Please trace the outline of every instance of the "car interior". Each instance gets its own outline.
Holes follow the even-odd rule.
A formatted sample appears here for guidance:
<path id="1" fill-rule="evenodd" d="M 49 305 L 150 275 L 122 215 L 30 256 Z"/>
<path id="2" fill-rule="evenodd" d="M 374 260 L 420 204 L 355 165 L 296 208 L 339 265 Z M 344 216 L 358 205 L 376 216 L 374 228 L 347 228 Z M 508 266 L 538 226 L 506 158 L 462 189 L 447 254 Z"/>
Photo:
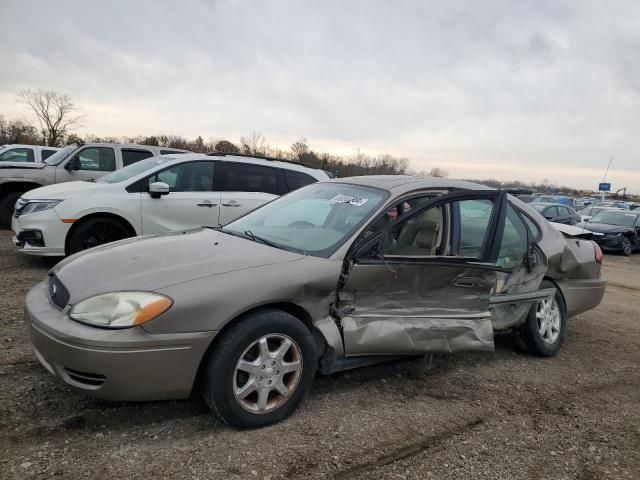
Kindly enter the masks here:
<path id="1" fill-rule="evenodd" d="M 392 234 L 385 239 L 385 244 L 383 247 L 383 253 L 387 255 L 416 256 L 432 256 L 438 254 L 444 254 L 441 248 L 443 236 L 444 214 L 444 207 L 434 207 L 426 210 L 410 220 L 406 222 L 396 231 L 392 230 Z"/>
<path id="2" fill-rule="evenodd" d="M 449 203 L 424 210 L 410 220 L 402 221 L 383 238 L 380 252 L 385 258 L 402 257 L 455 256 L 469 258 L 477 258 L 481 257 L 493 210 L 493 203 L 489 200 L 464 200 Z M 526 225 L 513 207 L 509 205 L 497 265 L 507 268 L 514 268 L 523 262 L 529 243 L 529 236 Z M 386 214 L 374 221 L 365 232 L 365 238 L 377 233 L 395 221 L 398 216 L 409 211 L 413 207 L 406 202 L 388 210 Z M 423 197 L 422 202 L 429 199 Z"/>

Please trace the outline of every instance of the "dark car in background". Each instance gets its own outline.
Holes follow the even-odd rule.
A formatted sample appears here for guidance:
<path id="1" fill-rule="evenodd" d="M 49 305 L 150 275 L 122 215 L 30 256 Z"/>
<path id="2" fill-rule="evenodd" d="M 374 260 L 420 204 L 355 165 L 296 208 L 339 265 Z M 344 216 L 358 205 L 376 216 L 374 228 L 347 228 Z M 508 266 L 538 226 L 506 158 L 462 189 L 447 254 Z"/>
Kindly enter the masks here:
<path id="1" fill-rule="evenodd" d="M 590 221 L 591 217 L 605 211 L 619 211 L 621 210 L 615 207 L 599 204 L 594 204 L 586 207 L 580 210 L 579 213 L 581 216 L 581 221 L 583 222 Z"/>
<path id="2" fill-rule="evenodd" d="M 593 232 L 603 233 L 603 235 L 594 239 L 600 246 L 603 250 L 619 252 L 629 257 L 635 250 L 640 249 L 640 211 L 612 210 L 606 210 L 593 215 L 588 222 L 582 222 L 577 225 L 579 227 L 584 227 Z"/>
<path id="3" fill-rule="evenodd" d="M 525 203 L 530 203 L 538 197 L 538 195 L 534 194 L 521 194 L 515 196 L 521 201 Z"/>
<path id="4" fill-rule="evenodd" d="M 570 225 L 575 225 L 580 222 L 582 219 L 581 215 L 571 208 L 565 205 L 554 203 L 543 203 L 533 202 L 529 205 L 540 213 L 544 218 L 552 222 L 560 223 Z"/>

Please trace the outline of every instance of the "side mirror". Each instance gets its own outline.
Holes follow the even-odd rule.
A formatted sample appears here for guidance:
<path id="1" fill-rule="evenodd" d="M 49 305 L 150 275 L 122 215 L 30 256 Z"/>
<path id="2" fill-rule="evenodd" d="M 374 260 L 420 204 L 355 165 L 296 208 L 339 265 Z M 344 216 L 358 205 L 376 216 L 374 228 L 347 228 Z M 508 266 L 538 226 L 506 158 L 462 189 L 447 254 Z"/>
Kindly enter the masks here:
<path id="1" fill-rule="evenodd" d="M 64 168 L 69 171 L 76 171 L 80 169 L 80 162 L 78 157 L 74 157 L 65 164 Z"/>
<path id="2" fill-rule="evenodd" d="M 159 198 L 164 195 L 168 195 L 170 191 L 170 188 L 168 184 L 164 182 L 154 182 L 149 185 L 148 192 L 152 198 Z"/>

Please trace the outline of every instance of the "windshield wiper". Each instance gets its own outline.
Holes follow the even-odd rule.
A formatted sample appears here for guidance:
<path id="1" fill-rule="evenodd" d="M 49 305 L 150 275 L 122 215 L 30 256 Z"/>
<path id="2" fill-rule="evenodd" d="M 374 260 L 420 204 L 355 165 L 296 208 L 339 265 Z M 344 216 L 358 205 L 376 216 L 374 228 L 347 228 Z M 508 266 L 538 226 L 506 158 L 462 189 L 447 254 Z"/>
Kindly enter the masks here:
<path id="1" fill-rule="evenodd" d="M 255 235 L 251 230 L 247 230 L 242 233 L 226 229 L 219 225 L 218 227 L 207 227 L 205 228 L 213 229 L 229 235 L 247 239 L 273 247 L 279 249 L 301 254 L 303 255 L 307 255 L 309 254 L 305 251 L 297 248 L 276 244 L 269 241 L 261 237 Z"/>
<path id="2" fill-rule="evenodd" d="M 245 230 L 243 233 L 253 241 L 265 244 L 266 245 L 276 248 L 282 249 L 283 248 L 261 237 L 257 236 L 250 230 Z"/>

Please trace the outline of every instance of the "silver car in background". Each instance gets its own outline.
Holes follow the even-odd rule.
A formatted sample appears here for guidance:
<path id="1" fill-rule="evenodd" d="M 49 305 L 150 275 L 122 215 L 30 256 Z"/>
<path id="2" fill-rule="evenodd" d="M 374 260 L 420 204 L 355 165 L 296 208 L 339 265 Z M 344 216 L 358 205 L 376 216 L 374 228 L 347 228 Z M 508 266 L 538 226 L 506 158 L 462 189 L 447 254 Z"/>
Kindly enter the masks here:
<path id="1" fill-rule="evenodd" d="M 77 390 L 108 400 L 139 400 L 186 398 L 197 387 L 216 416 L 236 427 L 258 427 L 281 420 L 293 412 L 308 391 L 316 371 L 326 374 L 407 355 L 494 350 L 494 335 L 511 330 L 524 351 L 538 356 L 554 356 L 564 343 L 568 318 L 599 305 L 606 285 L 600 274 L 602 255 L 596 243 L 577 237 L 568 239 L 530 207 L 504 192 L 457 180 L 400 176 L 374 176 L 338 179 L 309 185 L 272 202 L 219 229 L 197 229 L 117 242 L 69 257 L 50 271 L 47 280 L 33 288 L 26 299 L 26 315 L 38 359 L 52 373 Z"/>

